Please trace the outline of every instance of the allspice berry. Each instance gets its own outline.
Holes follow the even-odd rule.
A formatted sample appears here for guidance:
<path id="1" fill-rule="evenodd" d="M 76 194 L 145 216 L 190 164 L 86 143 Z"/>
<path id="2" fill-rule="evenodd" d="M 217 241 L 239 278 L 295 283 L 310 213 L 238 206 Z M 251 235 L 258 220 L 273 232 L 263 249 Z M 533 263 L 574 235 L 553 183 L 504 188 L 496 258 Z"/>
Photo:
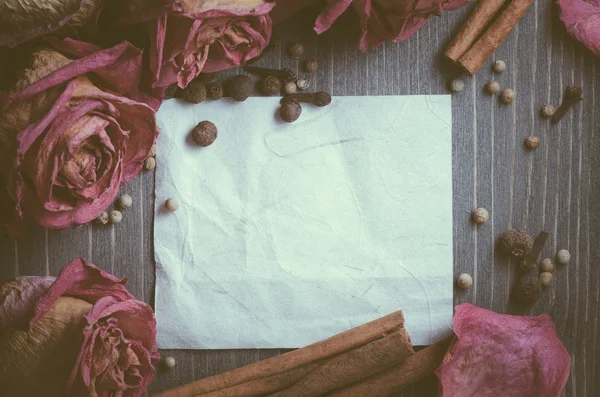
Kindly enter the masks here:
<path id="1" fill-rule="evenodd" d="M 304 47 L 303 45 L 299 43 L 295 43 L 290 46 L 288 50 L 289 51 L 289 55 L 293 58 L 300 58 L 304 53 Z"/>
<path id="2" fill-rule="evenodd" d="M 550 273 L 553 272 L 554 268 L 554 264 L 553 264 L 551 259 L 550 258 L 546 258 L 542 260 L 539 265 L 540 272 L 546 272 Z"/>
<path id="3" fill-rule="evenodd" d="M 261 92 L 266 95 L 275 95 L 280 93 L 281 89 L 281 81 L 275 76 L 270 75 L 265 77 L 261 81 Z"/>
<path id="4" fill-rule="evenodd" d="M 144 164 L 144 168 L 147 170 L 151 170 L 155 169 L 156 165 L 156 161 L 154 157 L 149 157 L 145 160 Z"/>
<path id="5" fill-rule="evenodd" d="M 197 104 L 202 102 L 207 98 L 207 93 L 205 85 L 199 81 L 195 80 L 190 82 L 186 88 L 182 90 L 181 94 L 181 98 L 190 103 Z"/>
<path id="6" fill-rule="evenodd" d="M 543 105 L 540 111 L 541 115 L 546 118 L 551 118 L 554 114 L 556 110 L 554 106 L 550 104 L 547 104 Z"/>
<path id="7" fill-rule="evenodd" d="M 171 369 L 175 367 L 176 363 L 176 362 L 175 358 L 168 356 L 169 357 L 165 357 L 162 362 L 164 367 L 167 369 Z"/>
<path id="8" fill-rule="evenodd" d="M 233 78 L 230 83 L 229 90 L 229 94 L 234 100 L 239 101 L 245 101 L 251 94 L 253 90 L 253 83 L 250 77 L 245 75 L 238 75 Z"/>
<path id="9" fill-rule="evenodd" d="M 283 90 L 282 90 L 284 95 L 288 95 L 295 94 L 297 91 L 298 87 L 296 83 L 294 82 L 288 82 L 283 86 Z"/>
<path id="10" fill-rule="evenodd" d="M 523 276 L 519 281 L 515 295 L 518 301 L 524 304 L 532 304 L 536 302 L 540 297 L 542 288 L 541 283 L 538 277 L 528 276 Z"/>
<path id="11" fill-rule="evenodd" d="M 529 150 L 535 150 L 540 146 L 541 142 L 540 138 L 535 136 L 530 136 L 526 138 L 524 143 L 526 148 Z"/>
<path id="12" fill-rule="evenodd" d="M 460 288 L 465 289 L 467 289 L 471 287 L 473 283 L 473 281 L 472 277 L 468 274 L 466 273 L 462 273 L 464 274 L 460 274 L 457 278 L 457 284 Z"/>
<path id="13" fill-rule="evenodd" d="M 178 210 L 179 209 L 179 205 L 178 201 L 172 198 L 170 198 L 165 201 L 165 208 L 169 211 L 174 212 Z"/>
<path id="14" fill-rule="evenodd" d="M 456 93 L 461 91 L 464 89 L 465 85 L 464 81 L 461 79 L 457 78 L 455 79 L 454 79 L 450 82 L 449 87 L 450 91 Z"/>
<path id="15" fill-rule="evenodd" d="M 166 88 L 165 92 L 165 96 L 164 98 L 165 100 L 177 97 L 177 96 L 179 93 L 179 88 L 177 83 L 174 83 L 172 84 Z"/>
<path id="16" fill-rule="evenodd" d="M 122 220 L 122 214 L 121 212 L 117 210 L 114 210 L 109 213 L 109 222 L 112 224 L 117 224 L 121 222 Z"/>
<path id="17" fill-rule="evenodd" d="M 313 73 L 316 72 L 318 66 L 317 61 L 315 58 L 312 58 L 305 61 L 304 66 L 305 71 L 309 73 Z"/>
<path id="18" fill-rule="evenodd" d="M 548 272 L 542 272 L 539 276 L 539 278 L 540 282 L 543 287 L 548 287 L 552 284 L 553 280 L 553 276 L 552 273 Z"/>
<path id="19" fill-rule="evenodd" d="M 557 252 L 556 259 L 557 263 L 564 265 L 568 263 L 571 258 L 571 254 L 567 250 L 563 249 Z"/>
<path id="20" fill-rule="evenodd" d="M 472 218 L 474 222 L 478 224 L 482 224 L 486 223 L 489 219 L 489 212 L 484 208 L 476 208 L 472 213 Z"/>
<path id="21" fill-rule="evenodd" d="M 519 230 L 508 230 L 503 234 L 501 238 L 501 242 L 506 251 L 513 255 L 517 257 L 525 256 L 529 254 L 532 248 L 533 244 L 533 239 L 527 232 Z"/>
<path id="22" fill-rule="evenodd" d="M 118 206 L 122 209 L 126 209 L 131 207 L 133 202 L 131 196 L 127 194 L 124 194 L 118 198 L 118 203 L 117 201 Z"/>
<path id="23" fill-rule="evenodd" d="M 504 90 L 503 90 L 500 97 L 503 104 L 510 104 L 515 101 L 516 95 L 515 91 L 509 88 Z"/>
<path id="24" fill-rule="evenodd" d="M 100 224 L 101 225 L 105 225 L 108 223 L 109 219 L 109 214 L 105 211 L 104 210 L 96 219 L 96 223 Z"/>
<path id="25" fill-rule="evenodd" d="M 216 140 L 218 133 L 217 129 L 214 123 L 206 120 L 201 122 L 191 131 L 193 141 L 199 146 L 204 147 L 210 146 Z"/>
<path id="26" fill-rule="evenodd" d="M 492 68 L 495 73 L 503 73 L 506 69 L 506 64 L 504 61 L 500 60 L 499 60 L 494 63 Z"/>
<path id="27" fill-rule="evenodd" d="M 302 112 L 302 108 L 299 103 L 292 101 L 285 102 L 281 105 L 280 112 L 280 117 L 283 121 L 290 122 L 290 123 L 296 121 L 300 116 Z"/>
<path id="28" fill-rule="evenodd" d="M 210 83 L 206 85 L 207 95 L 207 97 L 212 100 L 218 100 L 222 98 L 224 94 L 222 84 L 218 83 Z"/>
<path id="29" fill-rule="evenodd" d="M 487 83 L 485 87 L 486 91 L 490 94 L 496 94 L 499 92 L 500 88 L 500 86 L 498 82 L 494 81 L 491 81 Z"/>

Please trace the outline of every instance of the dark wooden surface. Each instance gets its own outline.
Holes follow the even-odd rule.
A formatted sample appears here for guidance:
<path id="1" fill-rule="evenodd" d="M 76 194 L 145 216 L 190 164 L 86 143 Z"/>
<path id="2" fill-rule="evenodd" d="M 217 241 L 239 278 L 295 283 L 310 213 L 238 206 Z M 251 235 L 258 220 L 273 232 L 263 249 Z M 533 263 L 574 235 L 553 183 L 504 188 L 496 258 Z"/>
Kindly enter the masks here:
<path id="1" fill-rule="evenodd" d="M 600 342 L 599 338 L 600 298 L 600 170 L 599 112 L 595 111 L 600 103 L 600 60 L 567 35 L 552 1 L 537 1 L 493 58 L 505 60 L 508 67 L 505 73 L 494 76 L 490 71 L 491 60 L 474 78 L 467 78 L 465 90 L 453 97 L 454 261 L 456 275 L 465 272 L 472 274 L 475 282 L 471 290 L 455 292 L 455 303 L 470 302 L 499 312 L 533 315 L 547 312 L 555 321 L 559 335 L 572 356 L 572 369 L 565 396 L 595 397 L 600 395 Z M 441 50 L 466 16 L 471 6 L 432 20 L 410 40 L 399 44 L 388 43 L 365 54 L 357 49 L 357 19 L 349 13 L 330 32 L 318 37 L 307 28 L 308 12 L 275 30 L 283 42 L 256 64 L 300 70 L 299 62 L 285 57 L 285 47 L 296 40 L 305 44 L 307 57 L 317 56 L 320 69 L 310 77 L 312 86 L 336 95 L 402 95 L 447 93 L 447 83 L 456 73 L 440 56 Z M 154 271 L 152 238 L 153 216 L 153 174 L 146 171 L 122 189 L 134 198 L 133 207 L 125 212 L 123 222 L 115 226 L 88 226 L 60 233 L 33 226 L 25 238 L 13 242 L 5 236 L 0 236 L 0 282 L 18 275 L 56 275 L 64 264 L 81 255 L 116 275 L 129 277 L 128 288 L 140 299 L 153 303 Z M 564 248 L 572 253 L 569 265 L 557 267 L 554 283 L 531 309 L 525 309 L 512 304 L 510 293 L 518 274 L 516 264 L 495 251 L 498 235 L 509 228 L 522 228 L 535 235 L 544 229 L 551 234 L 542 257 L 553 257 L 557 250 Z M 178 360 L 176 368 L 169 372 L 161 371 L 149 392 L 157 391 L 244 365 L 280 353 L 272 350 L 245 350 L 241 351 L 162 351 Z M 585 100 L 558 125 L 552 126 L 538 115 L 543 103 L 559 104 L 566 85 L 583 85 Z M 517 101 L 506 107 L 482 90 L 489 79 L 499 80 L 501 87 L 513 87 L 517 92 Z M 427 381 L 405 389 L 403 396 L 436 396 L 436 382 Z M 470 210 L 483 206 L 491 212 L 491 220 L 477 228 L 470 221 Z M 535 152 L 524 151 L 523 141 L 529 134 L 542 138 L 542 146 Z M 219 80 L 239 72 L 233 70 L 219 74 Z"/>

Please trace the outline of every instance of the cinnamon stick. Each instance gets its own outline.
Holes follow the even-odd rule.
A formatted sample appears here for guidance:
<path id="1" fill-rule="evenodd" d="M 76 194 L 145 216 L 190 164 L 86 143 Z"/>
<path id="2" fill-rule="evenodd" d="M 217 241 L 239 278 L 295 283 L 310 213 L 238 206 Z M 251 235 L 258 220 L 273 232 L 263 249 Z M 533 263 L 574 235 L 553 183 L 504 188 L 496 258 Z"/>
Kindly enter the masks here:
<path id="1" fill-rule="evenodd" d="M 302 379 L 297 383 L 286 389 L 272 395 L 269 397 L 315 397 L 347 385 L 377 373 L 394 365 L 402 362 L 415 353 L 405 328 L 383 338 L 351 351 L 330 359 L 312 373 Z"/>
<path id="2" fill-rule="evenodd" d="M 508 6 L 504 9 L 493 23 L 463 56 L 458 61 L 460 66 L 472 75 L 476 73 L 496 50 L 525 14 L 529 8 L 534 2 L 534 0 L 511 0 Z"/>
<path id="3" fill-rule="evenodd" d="M 258 379 L 265 378 L 311 364 L 357 348 L 371 342 L 382 338 L 386 335 L 402 328 L 404 323 L 404 319 L 401 310 L 389 315 L 349 330 L 325 340 L 288 353 L 265 360 L 194 382 L 156 394 L 155 397 L 190 397 L 223 389 Z"/>
<path id="4" fill-rule="evenodd" d="M 456 62 L 466 53 L 496 14 L 498 11 L 508 0 L 480 0 L 469 17 L 445 51 L 445 55 L 450 59 Z"/>
<path id="5" fill-rule="evenodd" d="M 402 363 L 354 384 L 335 391 L 326 395 L 328 397 L 388 397 L 396 395 L 403 388 L 432 374 L 440 366 L 447 351 L 450 345 L 452 338 L 447 338 L 416 353 L 408 358 Z"/>

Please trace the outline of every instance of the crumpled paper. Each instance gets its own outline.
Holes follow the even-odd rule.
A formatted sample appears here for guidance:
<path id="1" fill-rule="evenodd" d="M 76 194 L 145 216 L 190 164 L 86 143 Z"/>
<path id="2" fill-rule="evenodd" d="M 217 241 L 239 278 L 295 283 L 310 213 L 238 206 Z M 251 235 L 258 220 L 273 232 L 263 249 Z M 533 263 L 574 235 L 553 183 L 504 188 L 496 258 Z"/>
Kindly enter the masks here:
<path id="1" fill-rule="evenodd" d="M 174 99 L 164 102 L 157 115 L 161 131 L 158 142 L 154 242 L 157 266 L 155 302 L 160 348 L 211 349 L 242 348 L 298 348 L 401 309 L 405 312 L 406 326 L 415 345 L 431 344 L 450 334 L 453 297 L 451 100 L 449 96 L 386 96 L 380 97 L 334 97 L 331 106 L 320 108 L 304 103 L 302 117 L 292 125 L 278 120 L 279 98 L 251 98 L 240 104 L 224 100 L 193 105 Z M 213 145 L 203 149 L 194 145 L 188 133 L 201 120 L 212 120 L 218 128 L 218 137 Z M 177 198 L 181 208 L 172 214 L 163 208 L 167 198 Z"/>

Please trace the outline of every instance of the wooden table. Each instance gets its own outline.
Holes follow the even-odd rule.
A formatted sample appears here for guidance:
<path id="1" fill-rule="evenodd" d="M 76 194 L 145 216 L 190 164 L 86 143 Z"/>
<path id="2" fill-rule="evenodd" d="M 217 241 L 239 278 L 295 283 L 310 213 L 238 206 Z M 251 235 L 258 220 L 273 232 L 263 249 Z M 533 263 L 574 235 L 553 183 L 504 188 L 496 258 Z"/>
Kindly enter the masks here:
<path id="1" fill-rule="evenodd" d="M 504 60 L 508 67 L 502 75 L 492 75 L 490 67 L 492 60 L 473 78 L 466 78 L 464 91 L 453 96 L 454 274 L 470 273 L 475 281 L 471 290 L 455 292 L 455 303 L 469 302 L 500 312 L 533 315 L 548 313 L 556 324 L 559 335 L 572 356 L 572 371 L 566 390 L 566 396 L 593 397 L 600 395 L 600 243 L 600 140 L 594 134 L 600 127 L 600 112 L 594 111 L 600 103 L 600 60 L 567 35 L 552 1 L 538 1 L 498 51 L 494 58 Z M 257 65 L 298 69 L 300 63 L 285 56 L 286 45 L 298 41 L 305 44 L 307 57 L 316 56 L 320 69 L 310 78 L 312 86 L 336 95 L 393 95 L 446 94 L 448 81 L 456 76 L 456 71 L 442 60 L 441 51 L 472 6 L 463 9 L 431 20 L 411 39 L 400 44 L 388 43 L 365 54 L 356 49 L 358 20 L 349 12 L 330 32 L 318 37 L 307 28 L 310 11 L 275 29 L 282 41 L 281 49 L 270 51 Z M 134 198 L 133 207 L 125 212 L 123 221 L 115 226 L 88 225 L 76 230 L 59 232 L 33 227 L 24 238 L 13 242 L 5 236 L 0 237 L 0 282 L 18 275 L 56 275 L 64 264 L 77 257 L 84 257 L 116 275 L 129 277 L 128 288 L 140 299 L 153 303 L 154 272 L 152 235 L 153 219 L 153 174 L 146 171 L 122 189 Z M 518 276 L 517 265 L 495 250 L 498 235 L 510 228 L 522 228 L 535 235 L 543 229 L 551 234 L 542 257 L 552 257 L 560 248 L 568 249 L 572 255 L 570 264 L 556 268 L 554 283 L 531 309 L 525 310 L 514 305 L 508 297 Z M 161 371 L 149 392 L 157 391 L 237 367 L 278 354 L 277 350 L 232 351 L 162 351 L 178 360 L 176 368 L 169 372 Z M 559 105 L 566 85 L 583 85 L 585 99 L 559 124 L 553 126 L 538 113 L 544 103 Z M 513 87 L 517 93 L 517 101 L 508 107 L 483 91 L 484 84 L 494 78 L 502 87 Z M 435 382 L 424 382 L 405 390 L 402 396 L 436 396 Z M 470 212 L 477 207 L 486 207 L 492 217 L 487 224 L 477 227 L 470 222 Z M 540 136 L 542 144 L 536 152 L 526 152 L 522 141 L 529 135 Z M 221 79 L 239 72 L 233 70 L 220 74 Z"/>

